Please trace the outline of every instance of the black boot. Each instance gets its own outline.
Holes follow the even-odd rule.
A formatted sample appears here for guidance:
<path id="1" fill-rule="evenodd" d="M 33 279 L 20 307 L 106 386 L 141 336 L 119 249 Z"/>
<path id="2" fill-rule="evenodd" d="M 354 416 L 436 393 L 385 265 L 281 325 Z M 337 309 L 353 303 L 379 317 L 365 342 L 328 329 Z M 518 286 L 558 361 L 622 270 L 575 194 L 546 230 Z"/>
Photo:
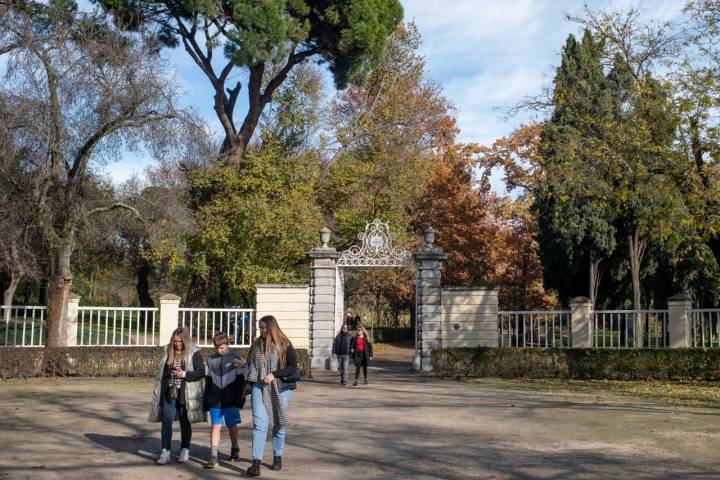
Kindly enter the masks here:
<path id="1" fill-rule="evenodd" d="M 239 462 L 240 460 L 239 451 L 239 447 L 231 447 L 231 451 L 229 459 L 232 462 Z"/>
<path id="2" fill-rule="evenodd" d="M 260 470 L 261 460 L 253 459 L 252 464 L 252 466 L 247 469 L 246 474 L 249 476 L 260 476 L 261 474 Z"/>
<path id="3" fill-rule="evenodd" d="M 282 457 L 280 456 L 274 456 L 273 459 L 273 463 L 271 467 L 269 467 L 273 470 L 281 470 L 282 468 Z"/>

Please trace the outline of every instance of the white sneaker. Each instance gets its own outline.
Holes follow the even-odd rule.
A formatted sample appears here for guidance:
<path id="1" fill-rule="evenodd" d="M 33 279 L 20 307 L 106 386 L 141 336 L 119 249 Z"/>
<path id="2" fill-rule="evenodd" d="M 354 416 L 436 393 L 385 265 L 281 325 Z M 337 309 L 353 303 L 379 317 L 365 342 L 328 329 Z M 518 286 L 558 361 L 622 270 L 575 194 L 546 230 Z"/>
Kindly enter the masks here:
<path id="1" fill-rule="evenodd" d="M 155 462 L 159 465 L 164 465 L 169 463 L 170 461 L 170 451 L 165 449 L 163 449 Z"/>
<path id="2" fill-rule="evenodd" d="M 189 458 L 189 449 L 185 448 L 182 448 L 178 457 L 178 463 L 184 463 L 188 462 Z"/>

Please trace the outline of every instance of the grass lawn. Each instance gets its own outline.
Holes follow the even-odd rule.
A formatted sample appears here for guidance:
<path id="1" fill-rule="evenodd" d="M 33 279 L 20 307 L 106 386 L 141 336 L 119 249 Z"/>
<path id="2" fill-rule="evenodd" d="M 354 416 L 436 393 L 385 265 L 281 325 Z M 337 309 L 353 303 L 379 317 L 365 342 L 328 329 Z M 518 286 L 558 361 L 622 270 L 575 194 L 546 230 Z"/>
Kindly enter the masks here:
<path id="1" fill-rule="evenodd" d="M 467 383 L 480 384 L 486 383 L 496 386 L 504 384 L 511 388 L 518 388 L 535 390 L 544 392 L 573 394 L 580 393 L 594 395 L 601 399 L 616 395 L 640 398 L 648 398 L 664 401 L 674 405 L 720 408 L 720 382 L 700 382 L 637 381 L 599 380 L 545 379 L 508 379 L 482 378 L 480 379 L 467 379 Z"/>

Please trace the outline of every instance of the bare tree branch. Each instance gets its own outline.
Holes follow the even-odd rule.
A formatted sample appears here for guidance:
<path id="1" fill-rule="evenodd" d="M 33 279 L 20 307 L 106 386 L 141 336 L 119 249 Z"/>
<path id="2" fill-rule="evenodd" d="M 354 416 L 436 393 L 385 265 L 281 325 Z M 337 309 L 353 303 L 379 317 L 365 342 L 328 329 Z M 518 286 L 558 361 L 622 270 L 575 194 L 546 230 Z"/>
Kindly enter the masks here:
<path id="1" fill-rule="evenodd" d="M 106 213 L 118 209 L 125 209 L 130 211 L 138 218 L 142 218 L 139 212 L 136 208 L 131 206 L 124 203 L 119 202 L 105 207 L 100 207 L 92 209 L 85 213 L 85 217 L 87 218 L 94 215 L 102 213 Z"/>

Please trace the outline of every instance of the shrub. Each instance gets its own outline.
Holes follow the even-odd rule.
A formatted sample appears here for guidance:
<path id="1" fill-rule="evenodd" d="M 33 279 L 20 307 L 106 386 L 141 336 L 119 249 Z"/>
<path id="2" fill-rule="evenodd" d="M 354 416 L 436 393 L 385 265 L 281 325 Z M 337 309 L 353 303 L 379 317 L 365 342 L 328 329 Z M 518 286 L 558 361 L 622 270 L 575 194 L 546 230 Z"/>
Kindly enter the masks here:
<path id="1" fill-rule="evenodd" d="M 589 379 L 637 380 L 720 380 L 720 350 L 686 349 L 557 349 L 514 348 L 457 348 L 432 351 L 432 363 L 436 375 L 446 377 L 558 378 Z"/>
<path id="2" fill-rule="evenodd" d="M 70 376 L 113 377 L 118 376 L 141 377 L 152 377 L 156 375 L 159 362 L 163 353 L 163 347 L 77 347 L 43 348 L 3 347 L 0 350 L 0 379 L 37 377 L 42 376 Z M 299 365 L 303 376 L 311 376 L 309 355 L 307 349 L 296 349 Z M 203 348 L 202 352 L 205 359 L 214 352 L 214 348 Z M 248 348 L 238 350 L 242 356 L 247 356 Z"/>

